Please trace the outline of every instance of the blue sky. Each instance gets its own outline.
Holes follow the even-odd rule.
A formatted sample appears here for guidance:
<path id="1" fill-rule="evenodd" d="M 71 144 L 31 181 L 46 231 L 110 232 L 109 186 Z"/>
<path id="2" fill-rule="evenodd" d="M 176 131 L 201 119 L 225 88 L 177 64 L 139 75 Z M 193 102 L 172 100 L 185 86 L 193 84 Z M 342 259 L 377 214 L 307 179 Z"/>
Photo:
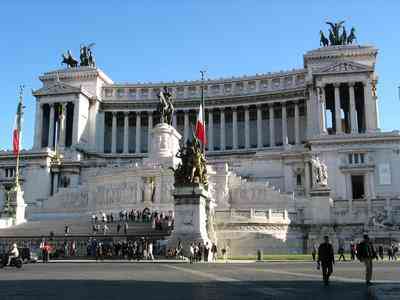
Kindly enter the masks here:
<path id="1" fill-rule="evenodd" d="M 22 83 L 26 85 L 25 96 L 26 112 L 24 122 L 23 148 L 31 148 L 33 137 L 35 102 L 30 90 L 40 88 L 39 74 L 60 68 L 60 55 L 70 48 L 76 57 L 81 43 L 96 42 L 94 51 L 97 65 L 116 82 L 189 80 L 199 78 L 199 70 L 206 67 L 210 78 L 270 72 L 302 67 L 302 56 L 306 51 L 319 47 L 319 29 L 327 30 L 326 21 L 346 20 L 347 27 L 356 26 L 358 42 L 362 44 L 372 44 L 379 48 L 377 71 L 379 76 L 378 93 L 380 104 L 381 127 L 385 130 L 392 130 L 400 127 L 397 116 L 400 105 L 398 95 L 400 58 L 399 53 L 400 1 L 262 1 L 250 0 L 242 1 L 226 0 L 176 1 L 172 0 L 132 1 L 73 1 L 1 1 L 0 8 L 2 15 L 0 22 L 0 84 L 1 88 L 0 149 L 11 147 L 11 135 L 17 103 L 18 85 Z"/>

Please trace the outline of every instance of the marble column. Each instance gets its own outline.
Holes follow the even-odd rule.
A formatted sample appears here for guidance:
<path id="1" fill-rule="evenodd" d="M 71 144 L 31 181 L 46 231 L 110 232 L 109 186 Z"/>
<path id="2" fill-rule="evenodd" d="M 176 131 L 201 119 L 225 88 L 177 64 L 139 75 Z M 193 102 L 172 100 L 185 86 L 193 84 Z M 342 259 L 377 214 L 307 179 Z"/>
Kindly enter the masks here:
<path id="1" fill-rule="evenodd" d="M 261 148 L 263 147 L 263 143 L 262 136 L 263 138 L 262 131 L 262 109 L 261 105 L 257 105 L 257 148 Z"/>
<path id="2" fill-rule="evenodd" d="M 173 114 L 172 125 L 176 130 L 177 128 L 177 115 L 178 111 L 175 111 Z"/>
<path id="3" fill-rule="evenodd" d="M 117 113 L 118 112 L 114 111 L 112 113 L 112 132 L 111 153 L 115 154 L 116 153 L 117 143 Z"/>
<path id="4" fill-rule="evenodd" d="M 42 138 L 41 139 L 42 133 L 42 122 L 43 122 L 42 118 L 43 113 L 42 112 L 43 109 L 41 103 L 37 100 L 36 99 L 36 104 L 35 123 L 34 142 L 34 146 L 33 144 L 34 149 L 39 149 L 41 148 L 41 144 Z"/>
<path id="5" fill-rule="evenodd" d="M 295 102 L 294 105 L 294 118 L 295 140 L 295 144 L 300 144 L 300 126 L 299 109 L 299 102 Z"/>
<path id="6" fill-rule="evenodd" d="M 336 134 L 338 134 L 342 133 L 342 126 L 341 115 L 340 96 L 340 83 L 335 83 L 334 86 L 334 94 L 335 100 L 334 98 L 335 106 L 335 116 L 336 130 Z"/>
<path id="7" fill-rule="evenodd" d="M 274 118 L 274 105 L 273 103 L 269 105 L 269 122 L 270 140 L 270 147 L 274 147 L 275 145 L 275 137 Z"/>
<path id="8" fill-rule="evenodd" d="M 136 128 L 135 145 L 135 153 L 140 153 L 141 151 L 141 112 L 137 111 L 136 114 Z"/>
<path id="9" fill-rule="evenodd" d="M 233 149 L 238 149 L 238 135 L 237 118 L 237 107 L 232 107 L 232 145 Z"/>
<path id="10" fill-rule="evenodd" d="M 189 112 L 190 111 L 186 110 L 184 112 L 184 132 L 183 137 L 185 144 L 188 139 L 189 135 Z"/>
<path id="11" fill-rule="evenodd" d="M 213 137 L 213 112 L 211 108 L 208 111 L 208 149 L 209 151 L 213 151 L 214 150 Z"/>
<path id="12" fill-rule="evenodd" d="M 349 87 L 349 103 L 350 119 L 351 133 L 358 133 L 358 129 L 357 114 L 355 102 L 354 82 L 350 82 L 348 83 Z"/>
<path id="13" fill-rule="evenodd" d="M 74 103 L 73 122 L 72 144 L 76 144 L 79 143 L 80 136 L 79 129 L 79 121 L 80 117 L 79 113 L 80 107 L 80 102 L 78 98 Z"/>
<path id="14" fill-rule="evenodd" d="M 221 107 L 220 110 L 220 132 L 221 130 L 220 137 L 220 150 L 223 151 L 226 149 L 226 135 L 225 118 L 225 112 L 224 107 Z"/>
<path id="15" fill-rule="evenodd" d="M 58 172 L 54 172 L 56 173 L 53 173 L 53 195 L 57 193 L 58 191 L 59 174 Z"/>
<path id="16" fill-rule="evenodd" d="M 304 172 L 305 170 L 304 176 L 305 174 L 305 181 L 304 186 L 305 190 L 305 194 L 308 195 L 311 187 L 310 167 L 310 164 L 307 160 L 304 164 L 305 165 Z"/>
<path id="17" fill-rule="evenodd" d="M 244 106 L 245 112 L 245 148 L 248 149 L 250 148 L 250 121 L 249 110 L 249 106 Z"/>
<path id="18" fill-rule="evenodd" d="M 150 153 L 152 141 L 152 137 L 153 121 L 153 111 L 148 111 L 148 153 Z"/>
<path id="19" fill-rule="evenodd" d="M 49 127 L 48 142 L 48 146 L 51 150 L 53 148 L 54 144 L 54 118 L 55 116 L 54 103 L 50 103 L 52 104 L 49 104 L 50 108 Z"/>
<path id="20" fill-rule="evenodd" d="M 374 119 L 373 112 L 374 108 L 372 106 L 373 102 L 372 95 L 372 88 L 370 80 L 366 80 L 368 81 L 363 82 L 364 92 L 364 101 L 365 121 L 366 132 L 370 132 L 374 130 L 374 123 L 373 125 Z"/>
<path id="21" fill-rule="evenodd" d="M 282 103 L 282 108 L 281 106 L 282 112 L 282 139 L 283 145 L 287 145 L 288 143 L 288 138 L 287 121 L 287 114 L 286 103 Z"/>
<path id="22" fill-rule="evenodd" d="M 58 141 L 60 148 L 65 147 L 66 139 L 66 124 L 67 106 L 67 102 L 59 104 L 62 106 L 61 113 L 59 118 L 60 128 L 60 132 L 59 141 Z"/>
<path id="23" fill-rule="evenodd" d="M 327 134 L 326 121 L 326 101 L 325 86 L 318 88 L 317 91 L 319 94 L 319 101 L 320 125 L 320 132 L 322 135 L 326 135 Z"/>
<path id="24" fill-rule="evenodd" d="M 125 111 L 127 112 L 124 112 L 124 131 L 123 148 L 123 153 L 128 153 L 129 151 L 129 112 Z"/>

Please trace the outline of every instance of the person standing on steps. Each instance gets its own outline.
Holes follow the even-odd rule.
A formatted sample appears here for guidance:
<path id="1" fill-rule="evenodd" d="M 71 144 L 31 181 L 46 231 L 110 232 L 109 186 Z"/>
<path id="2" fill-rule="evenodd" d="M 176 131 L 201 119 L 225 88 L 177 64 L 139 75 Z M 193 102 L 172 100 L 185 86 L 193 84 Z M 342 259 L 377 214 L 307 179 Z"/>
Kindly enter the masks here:
<path id="1" fill-rule="evenodd" d="M 333 271 L 333 265 L 335 262 L 333 247 L 332 246 L 329 242 L 329 238 L 328 236 L 324 236 L 324 242 L 320 244 L 319 248 L 318 249 L 318 263 L 321 267 L 322 271 L 323 279 L 325 286 L 329 286 L 329 278 Z"/>

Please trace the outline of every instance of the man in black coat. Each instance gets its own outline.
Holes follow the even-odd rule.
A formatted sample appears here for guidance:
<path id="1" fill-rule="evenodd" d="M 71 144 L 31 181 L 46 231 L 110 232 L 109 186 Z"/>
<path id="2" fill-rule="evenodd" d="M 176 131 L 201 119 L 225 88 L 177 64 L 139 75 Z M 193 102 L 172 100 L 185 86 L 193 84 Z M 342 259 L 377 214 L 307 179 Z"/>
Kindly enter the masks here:
<path id="1" fill-rule="evenodd" d="M 331 244 L 329 242 L 329 238 L 328 236 L 324 236 L 324 242 L 320 244 L 320 245 L 318 249 L 318 264 L 320 264 L 322 271 L 324 283 L 326 286 L 329 285 L 329 278 L 333 271 L 333 265 L 335 262 L 333 248 Z"/>
<path id="2" fill-rule="evenodd" d="M 365 275 L 367 285 L 371 285 L 372 274 L 373 270 L 373 262 L 372 264 L 373 259 L 377 258 L 377 255 L 373 246 L 373 245 L 370 240 L 368 234 L 364 234 L 363 238 L 364 238 L 362 242 L 360 242 L 357 246 L 357 257 L 359 260 L 365 264 L 366 272 L 366 277 Z"/>

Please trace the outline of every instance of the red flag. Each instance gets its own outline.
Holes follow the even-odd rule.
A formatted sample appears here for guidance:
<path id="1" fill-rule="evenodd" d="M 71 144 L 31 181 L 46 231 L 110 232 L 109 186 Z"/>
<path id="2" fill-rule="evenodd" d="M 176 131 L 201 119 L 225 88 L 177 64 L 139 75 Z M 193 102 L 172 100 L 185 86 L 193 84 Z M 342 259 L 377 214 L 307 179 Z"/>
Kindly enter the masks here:
<path id="1" fill-rule="evenodd" d="M 198 116 L 196 124 L 196 137 L 205 145 L 207 142 L 206 138 L 205 125 L 203 117 L 203 112 L 202 105 L 200 105 L 199 113 Z"/>
<path id="2" fill-rule="evenodd" d="M 13 131 L 13 138 L 12 142 L 13 146 L 13 152 L 17 157 L 20 151 L 20 136 L 21 132 L 22 112 L 22 102 L 21 100 L 18 104 Z"/>

